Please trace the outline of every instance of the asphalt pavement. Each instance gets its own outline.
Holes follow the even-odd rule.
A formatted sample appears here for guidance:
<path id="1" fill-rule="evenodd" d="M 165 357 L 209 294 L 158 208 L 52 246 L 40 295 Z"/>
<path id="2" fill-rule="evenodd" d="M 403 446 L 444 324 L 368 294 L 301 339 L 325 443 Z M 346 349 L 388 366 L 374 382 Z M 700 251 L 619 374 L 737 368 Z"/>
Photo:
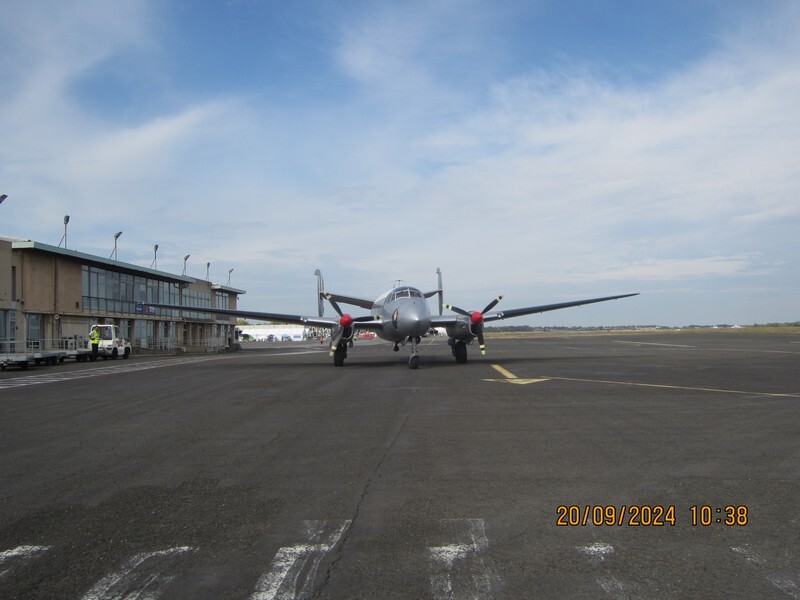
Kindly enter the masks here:
<path id="1" fill-rule="evenodd" d="M 800 598 L 800 375 L 800 337 L 750 334 L 722 330 L 710 333 L 609 334 L 512 340 L 488 339 L 486 357 L 472 345 L 467 364 L 456 364 L 443 337 L 422 340 L 420 369 L 407 368 L 408 346 L 396 354 L 387 342 L 358 343 L 340 369 L 319 344 L 281 343 L 230 354 L 147 358 L 39 367 L 0 374 L 0 597 L 108 600 L 127 598 L 230 599 L 315 598 Z"/>

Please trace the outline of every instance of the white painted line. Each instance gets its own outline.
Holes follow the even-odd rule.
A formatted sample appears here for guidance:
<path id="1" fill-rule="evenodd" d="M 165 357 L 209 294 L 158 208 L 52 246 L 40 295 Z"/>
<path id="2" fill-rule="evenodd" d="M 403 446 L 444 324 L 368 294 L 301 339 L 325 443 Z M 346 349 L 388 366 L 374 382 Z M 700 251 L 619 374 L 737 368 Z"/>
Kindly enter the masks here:
<path id="1" fill-rule="evenodd" d="M 797 354 L 797 351 L 781 350 L 774 350 L 743 348 L 705 348 L 698 346 L 676 344 L 658 343 L 651 343 L 634 341 L 614 340 L 612 343 L 633 345 L 638 346 L 655 346 L 679 348 L 690 348 L 704 351 L 725 352 L 741 352 L 756 353 L 779 354 Z"/>
<path id="2" fill-rule="evenodd" d="M 612 545 L 602 542 L 596 542 L 589 545 L 575 547 L 578 551 L 587 556 L 598 572 L 595 580 L 606 595 L 617 600 L 629 600 L 635 598 L 646 598 L 653 597 L 655 595 L 643 592 L 641 585 L 621 580 L 612 574 L 610 566 L 602 563 L 616 552 Z"/>
<path id="3" fill-rule="evenodd" d="M 642 383 L 623 381 L 604 380 L 550 376 L 546 376 L 547 379 L 557 381 L 570 381 L 602 384 L 667 389 L 708 392 L 724 394 L 731 394 L 755 396 L 781 397 L 800 398 L 800 393 L 783 393 L 736 390 L 713 388 L 656 384 Z"/>
<path id="4" fill-rule="evenodd" d="M 682 344 L 655 343 L 653 343 L 634 341 L 614 340 L 613 339 L 613 343 L 621 344 L 625 344 L 639 346 L 660 346 L 664 347 L 685 348 L 697 348 L 697 346 L 686 345 Z"/>
<path id="5" fill-rule="evenodd" d="M 12 549 L 0 552 L 0 581 L 13 573 L 17 566 L 29 560 L 37 558 L 41 555 L 49 550 L 51 546 L 45 546 L 23 545 Z"/>
<path id="6" fill-rule="evenodd" d="M 487 562 L 486 554 L 489 544 L 483 519 L 454 519 L 441 521 L 448 529 L 455 530 L 454 534 L 464 540 L 451 544 L 429 547 L 432 568 L 430 580 L 432 597 L 439 599 L 469 598 L 476 600 L 490 599 L 499 577 Z"/>
<path id="7" fill-rule="evenodd" d="M 316 576 L 322 560 L 339 542 L 353 521 L 346 520 L 333 522 L 319 521 L 306 521 L 305 543 L 280 548 L 270 564 L 269 570 L 260 577 L 250 598 L 252 600 L 290 600 L 312 598 Z M 305 568 L 310 559 L 311 567 Z"/>
<path id="8" fill-rule="evenodd" d="M 748 563 L 759 566 L 764 566 L 767 561 L 759 556 L 752 552 L 749 547 L 745 546 L 743 547 L 732 547 L 731 550 L 736 553 L 744 557 L 744 558 Z"/>
<path id="9" fill-rule="evenodd" d="M 798 586 L 798 582 L 785 575 L 777 573 L 765 573 L 765 578 L 775 587 L 783 592 L 787 595 L 795 600 L 800 600 L 800 586 Z M 747 546 L 731 547 L 733 552 L 743 557 L 747 563 L 763 572 L 767 571 L 768 565 L 768 561 L 757 554 Z"/>
<path id="10" fill-rule="evenodd" d="M 800 600 L 800 589 L 796 583 L 787 577 L 781 576 L 782 575 L 768 574 L 767 578 L 774 586 L 796 600 Z"/>
<path id="11" fill-rule="evenodd" d="M 168 585 L 176 576 L 164 573 L 172 567 L 183 554 L 194 552 L 197 548 L 187 547 L 176 547 L 160 551 L 138 554 L 125 561 L 119 570 L 101 579 L 83 596 L 83 600 L 130 600 L 139 599 L 146 600 L 155 599 L 161 596 Z"/>
<path id="12" fill-rule="evenodd" d="M 0 389 L 3 389 L 87 378 L 160 368 L 213 360 L 230 359 L 230 356 L 203 357 L 185 357 L 151 361 L 139 363 L 128 363 L 102 367 L 90 368 L 74 371 L 17 377 L 0 381 Z"/>
<path id="13" fill-rule="evenodd" d="M 590 556 L 596 557 L 602 560 L 614 552 L 614 547 L 608 544 L 598 542 L 587 546 L 577 547 L 577 550 Z"/>

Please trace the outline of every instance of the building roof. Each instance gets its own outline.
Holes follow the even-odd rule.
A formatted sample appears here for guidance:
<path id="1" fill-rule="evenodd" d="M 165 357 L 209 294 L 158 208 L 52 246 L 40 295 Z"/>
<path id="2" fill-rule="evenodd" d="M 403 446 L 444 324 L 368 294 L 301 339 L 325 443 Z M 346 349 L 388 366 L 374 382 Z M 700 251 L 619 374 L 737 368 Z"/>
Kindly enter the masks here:
<path id="1" fill-rule="evenodd" d="M 124 271 L 149 277 L 168 281 L 184 283 L 195 283 L 195 278 L 156 270 L 116 260 L 102 258 L 98 256 L 53 246 L 30 240 L 17 240 L 11 239 L 13 250 L 33 250 L 63 256 L 89 264 L 107 267 L 117 271 Z M 237 293 L 245 292 L 231 289 Z"/>

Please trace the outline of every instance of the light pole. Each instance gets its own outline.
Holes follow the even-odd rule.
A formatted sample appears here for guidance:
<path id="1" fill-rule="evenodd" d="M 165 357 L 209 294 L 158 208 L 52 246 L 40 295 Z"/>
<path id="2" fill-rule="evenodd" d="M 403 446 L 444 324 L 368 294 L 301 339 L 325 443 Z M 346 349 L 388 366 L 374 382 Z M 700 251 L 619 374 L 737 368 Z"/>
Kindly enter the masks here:
<path id="1" fill-rule="evenodd" d="M 234 268 L 230 268 L 228 272 L 228 279 L 226 285 L 230 285 L 231 274 L 234 270 Z"/>
<path id="2" fill-rule="evenodd" d="M 60 242 L 59 243 L 58 247 L 60 247 L 62 241 L 64 244 L 64 248 L 67 249 L 67 226 L 69 222 L 70 218 L 70 216 L 69 215 L 65 215 L 63 220 L 64 226 L 64 234 Z"/>
<path id="3" fill-rule="evenodd" d="M 157 271 L 157 252 L 159 247 L 156 243 L 153 248 L 154 254 L 154 259 L 152 263 L 151 264 L 151 269 L 155 268 Z"/>
<path id="4" fill-rule="evenodd" d="M 116 259 L 117 261 L 117 241 L 120 236 L 121 236 L 122 232 L 123 231 L 119 231 L 114 234 L 113 239 L 114 237 L 114 248 L 109 258 L 113 257 L 115 261 Z"/>
<path id="5" fill-rule="evenodd" d="M 182 275 L 186 275 L 187 262 L 190 257 L 190 254 L 188 254 L 184 257 L 183 261 L 184 263 Z"/>

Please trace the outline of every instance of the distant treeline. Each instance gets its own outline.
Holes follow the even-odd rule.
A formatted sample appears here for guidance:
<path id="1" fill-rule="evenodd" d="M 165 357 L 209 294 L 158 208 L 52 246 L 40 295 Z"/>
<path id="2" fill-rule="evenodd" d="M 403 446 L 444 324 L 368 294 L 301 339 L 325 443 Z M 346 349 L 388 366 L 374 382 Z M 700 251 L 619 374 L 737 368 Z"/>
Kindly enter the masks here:
<path id="1" fill-rule="evenodd" d="M 727 328 L 758 327 L 770 328 L 787 327 L 800 327 L 800 321 L 795 322 L 757 324 L 747 325 L 718 324 L 714 325 L 691 325 L 680 327 L 671 327 L 658 325 L 614 326 L 537 326 L 519 325 L 497 326 L 487 326 L 485 330 L 500 333 L 529 332 L 568 331 L 578 331 L 633 330 L 686 329 Z"/>

